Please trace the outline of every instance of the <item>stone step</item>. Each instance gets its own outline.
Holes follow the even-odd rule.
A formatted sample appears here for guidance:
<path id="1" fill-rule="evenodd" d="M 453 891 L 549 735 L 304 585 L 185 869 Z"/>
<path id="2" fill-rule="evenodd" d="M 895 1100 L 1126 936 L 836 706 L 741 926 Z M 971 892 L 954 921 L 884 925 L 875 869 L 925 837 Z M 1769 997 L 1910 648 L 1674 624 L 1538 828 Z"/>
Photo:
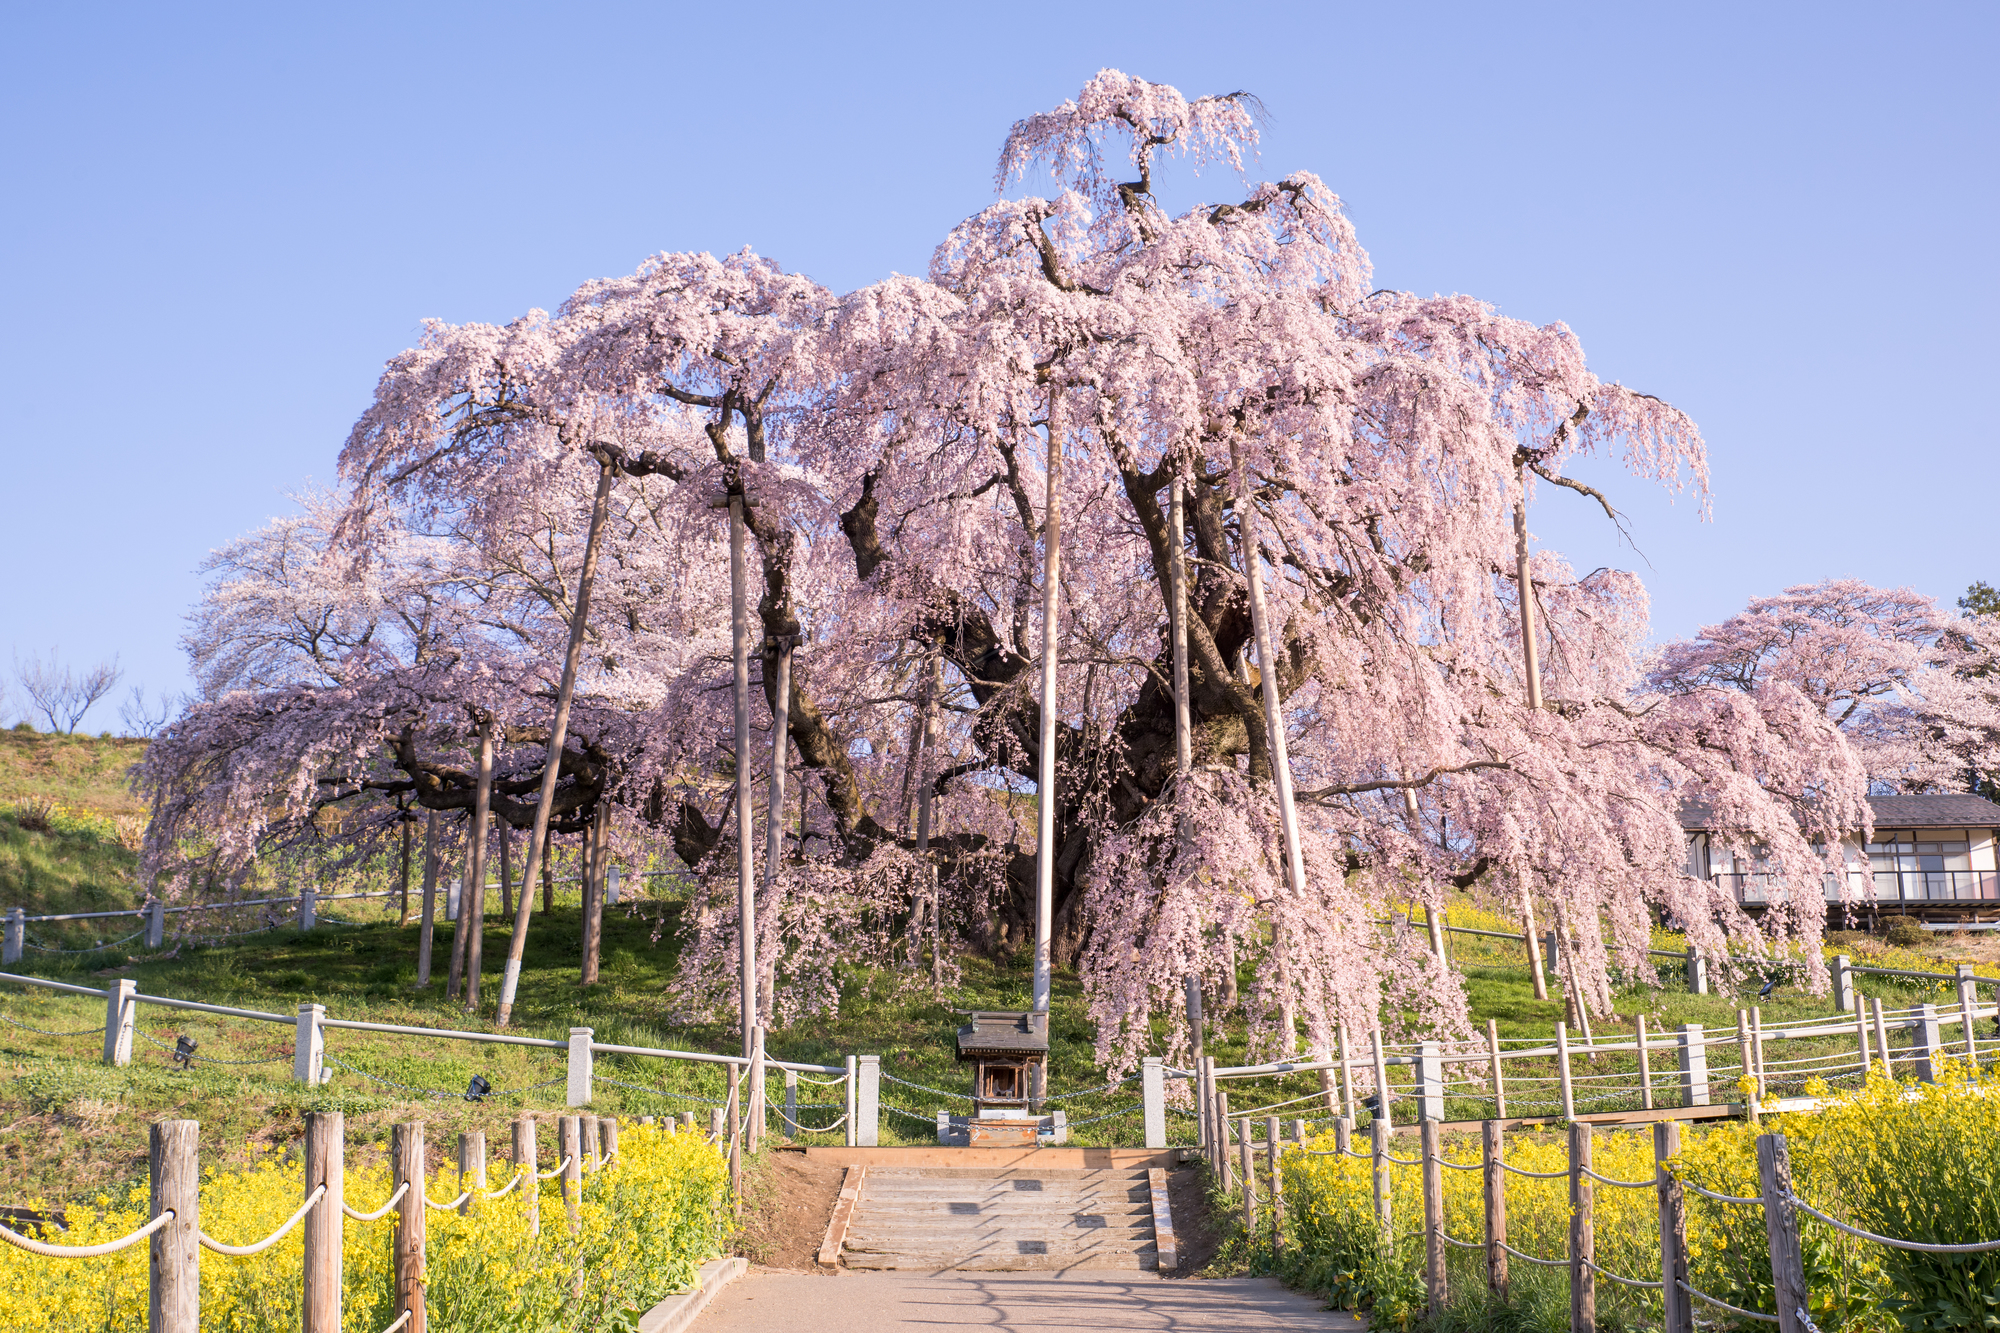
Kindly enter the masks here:
<path id="1" fill-rule="evenodd" d="M 996 1169 L 973 1167 L 870 1167 L 869 1179 L 895 1180 L 916 1179 L 974 1179 L 992 1181 L 1006 1181 L 1018 1179 L 1063 1180 L 1090 1180 L 1116 1178 L 1144 1178 L 1145 1170 L 1133 1168 L 1093 1168 L 1073 1169 L 1051 1168 L 1012 1168 Z"/>
<path id="2" fill-rule="evenodd" d="M 1138 1216 L 1113 1217 L 1101 1214 L 1053 1215 L 1025 1213 L 987 1216 L 917 1217 L 899 1214 L 858 1215 L 851 1223 L 851 1231 L 906 1231 L 912 1234 L 946 1234 L 957 1236 L 1005 1230 L 1025 1233 L 1100 1234 L 1143 1233 L 1150 1236 L 1153 1224 L 1150 1217 Z"/>
<path id="3" fill-rule="evenodd" d="M 1126 1211 L 1150 1207 L 1150 1194 L 1131 1191 L 1068 1195 L 1027 1195 L 962 1191 L 915 1194 L 893 1194 L 874 1191 L 870 1185 L 864 1185 L 859 1206 L 865 1210 L 872 1208 L 935 1211 L 981 1212 L 995 1210 L 1023 1209 L 1043 1212 Z"/>
<path id="4" fill-rule="evenodd" d="M 1157 1255 L 1149 1250 L 1137 1253 L 1126 1251 L 1077 1255 L 970 1254 L 959 1256 L 943 1256 L 931 1253 L 851 1253 L 842 1255 L 842 1267 L 855 1270 L 954 1271 L 1019 1271 L 1080 1270 L 1147 1271 L 1158 1269 Z"/>
<path id="5" fill-rule="evenodd" d="M 872 1206 L 865 1198 L 856 1215 L 856 1220 L 880 1216 L 905 1216 L 924 1219 L 928 1222 L 963 1219 L 968 1220 L 997 1217 L 1069 1217 L 1083 1215 L 1151 1220 L 1151 1204 L 1125 1200 L 1103 1201 L 1086 1204 L 1068 1204 L 1058 1207 L 1034 1207 L 1003 1200 L 983 1203 L 963 1200 L 927 1201 Z"/>
<path id="6" fill-rule="evenodd" d="M 844 1255 L 879 1253 L 934 1256 L 942 1258 L 988 1255 L 1017 1256 L 1071 1256 L 1095 1254 L 1128 1254 L 1151 1253 L 1155 1248 L 1149 1243 L 1142 1246 L 1126 1240 L 1096 1244 L 1064 1238 L 1022 1237 L 999 1238 L 905 1238 L 886 1241 L 869 1241 L 850 1237 L 844 1248 Z"/>

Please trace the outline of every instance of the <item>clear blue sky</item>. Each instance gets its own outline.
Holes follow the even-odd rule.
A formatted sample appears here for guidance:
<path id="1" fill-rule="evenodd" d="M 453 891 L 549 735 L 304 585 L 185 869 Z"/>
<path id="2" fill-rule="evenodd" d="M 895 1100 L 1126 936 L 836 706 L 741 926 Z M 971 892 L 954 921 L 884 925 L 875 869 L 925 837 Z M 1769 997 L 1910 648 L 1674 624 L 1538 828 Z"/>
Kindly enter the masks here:
<path id="1" fill-rule="evenodd" d="M 757 248 L 841 291 L 924 265 L 945 229 L 989 200 L 996 151 L 1013 119 L 1054 105 L 1107 64 L 1196 93 L 1251 89 L 1272 112 L 1260 174 L 1312 168 L 1344 196 L 1385 287 L 1475 294 L 1524 319 L 1569 322 L 1599 371 L 1692 412 L 1712 448 L 1715 521 L 1624 484 L 1642 562 L 1572 495 L 1544 499 L 1532 525 L 1578 564 L 1637 567 L 1652 590 L 1656 635 L 1682 635 L 1786 584 L 1845 574 L 1953 598 L 1975 577 L 2000 582 L 2000 460 L 1991 410 L 1996 364 L 1996 6 L 1982 5 L 1471 5 L 645 6 L 395 5 L 11 6 L 0 23 L 0 292 L 6 521 L 0 525 L 0 651 L 60 647 L 74 660 L 121 654 L 131 679 L 158 691 L 187 684 L 177 640 L 205 552 L 284 509 L 287 490 L 333 475 L 336 450 L 385 359 L 414 341 L 421 318 L 503 320 L 661 250 Z M 85 726 L 116 727 L 116 707 L 100 706 Z"/>

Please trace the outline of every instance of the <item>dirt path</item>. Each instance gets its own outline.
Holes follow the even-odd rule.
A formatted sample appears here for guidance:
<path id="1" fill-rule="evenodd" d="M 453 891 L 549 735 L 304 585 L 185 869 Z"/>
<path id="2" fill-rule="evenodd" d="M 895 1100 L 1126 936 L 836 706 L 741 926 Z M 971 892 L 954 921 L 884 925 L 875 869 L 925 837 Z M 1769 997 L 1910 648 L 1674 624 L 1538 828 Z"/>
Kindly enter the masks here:
<path id="1" fill-rule="evenodd" d="M 1172 1330 L 1176 1333 L 1277 1333 L 1281 1330 L 1349 1331 L 1365 1327 L 1354 1316 L 1325 1310 L 1320 1301 L 1288 1290 L 1273 1279 L 1164 1280 L 1145 1274 L 958 1273 L 929 1276 L 863 1273 L 823 1276 L 755 1271 L 724 1288 L 695 1322 L 692 1333 L 780 1333 L 791 1329 L 816 1333 L 881 1333 L 901 1327 L 977 1328 L 1015 1333 L 1124 1333 L 1128 1330 Z"/>

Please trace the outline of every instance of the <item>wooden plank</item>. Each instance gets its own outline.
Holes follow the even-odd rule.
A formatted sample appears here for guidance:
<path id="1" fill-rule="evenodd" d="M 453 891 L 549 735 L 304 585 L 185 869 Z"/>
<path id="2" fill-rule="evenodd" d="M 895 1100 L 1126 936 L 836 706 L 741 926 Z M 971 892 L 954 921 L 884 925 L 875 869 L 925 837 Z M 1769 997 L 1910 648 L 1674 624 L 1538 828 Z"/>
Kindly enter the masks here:
<path id="1" fill-rule="evenodd" d="M 1184 1154 L 1192 1159 L 1198 1156 L 1198 1149 L 1161 1149 L 1060 1146 L 972 1148 L 931 1145 L 860 1147 L 829 1145 L 772 1145 L 773 1152 L 801 1154 L 811 1161 L 843 1166 L 856 1165 L 891 1168 L 964 1168 L 982 1172 L 1018 1169 L 1037 1171 L 1100 1170 L 1135 1171 L 1156 1167 L 1170 1170 L 1180 1165 Z"/>
<path id="2" fill-rule="evenodd" d="M 817 1257 L 820 1266 L 834 1272 L 840 1270 L 840 1253 L 858 1207 L 867 1169 L 865 1165 L 849 1165 L 846 1169 L 843 1181 L 827 1231 Z"/>
<path id="3" fill-rule="evenodd" d="M 1579 1113 L 1573 1123 L 1607 1126 L 1649 1124 L 1664 1121 L 1676 1121 L 1739 1118 L 1745 1113 L 1742 1104 L 1712 1104 L 1692 1107 L 1671 1107 L 1619 1112 Z M 1496 1122 L 1504 1129 L 1529 1129 L 1541 1127 L 1559 1127 L 1568 1123 L 1559 1117 L 1518 1117 Z M 1487 1121 L 1437 1122 L 1442 1131 L 1450 1133 L 1478 1133 Z M 1812 1110 L 1818 1104 L 1811 1099 L 1789 1099 L 1785 1102 L 1774 1103 L 1774 1109 L 1795 1110 Z M 1416 1125 L 1396 1126 L 1392 1132 L 1399 1135 L 1418 1133 Z"/>

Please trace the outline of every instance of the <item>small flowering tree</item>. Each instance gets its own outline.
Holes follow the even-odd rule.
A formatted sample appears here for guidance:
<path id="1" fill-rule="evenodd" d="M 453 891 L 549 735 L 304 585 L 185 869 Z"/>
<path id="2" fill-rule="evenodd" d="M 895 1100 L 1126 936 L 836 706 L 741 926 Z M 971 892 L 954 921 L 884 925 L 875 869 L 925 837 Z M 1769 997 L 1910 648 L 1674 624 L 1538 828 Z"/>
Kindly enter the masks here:
<path id="1" fill-rule="evenodd" d="M 1551 552 L 1516 562 L 1515 506 L 1552 494 L 1616 513 L 1610 497 L 1568 475 L 1577 459 L 1609 455 L 1638 480 L 1704 496 L 1706 457 L 1695 425 L 1671 405 L 1592 374 L 1571 331 L 1509 319 L 1475 299 L 1381 291 L 1335 193 L 1304 171 L 1171 214 L 1154 187 L 1170 163 L 1240 175 L 1257 145 L 1257 103 L 1245 94 L 1200 98 L 1106 70 L 1069 103 L 1015 125 L 1000 154 L 1001 199 L 952 229 L 923 277 L 897 277 L 839 296 L 759 255 L 664 255 L 508 325 L 437 326 L 389 367 L 341 457 L 346 509 L 328 530 L 364 584 L 404 565 L 410 532 L 448 547 L 454 587 L 455 667 L 514 682 L 518 726 L 546 725 L 555 647 L 570 628 L 591 485 L 610 507 L 578 684 L 620 739 L 619 777 L 598 796 L 671 833 L 682 856 L 720 894 L 741 837 L 728 805 L 725 509 L 740 508 L 752 545 L 752 596 L 766 715 L 777 716 L 780 653 L 799 645 L 782 698 L 787 760 L 804 775 L 760 907 L 757 958 L 795 1006 L 833 1003 L 839 957 L 906 963 L 969 943 L 1007 952 L 1033 934 L 1036 816 L 1047 817 L 1058 953 L 1080 966 L 1108 1063 L 1128 1064 L 1190 974 L 1233 994 L 1228 959 L 1252 965 L 1245 1017 L 1261 1048 L 1280 1053 L 1383 1023 L 1463 1033 L 1464 994 L 1433 954 L 1376 922 L 1397 904 L 1441 906 L 1452 893 L 1532 894 L 1562 930 L 1575 1002 L 1602 1009 L 1612 961 L 1640 969 L 1654 913 L 1668 913 L 1714 953 L 1749 926 L 1735 905 L 1685 873 L 1679 802 L 1698 795 L 1805 874 L 1824 863 L 1811 845 L 1864 818 L 1862 768 L 1827 714 L 1793 683 L 1654 685 L 1640 677 L 1647 596 L 1629 573 L 1576 574 Z M 718 1006 L 736 957 L 735 916 L 698 901 L 679 994 L 691 1010 Z M 1169 580 L 1177 555 L 1187 569 L 1188 764 L 1178 760 Z M 395 764 L 381 732 L 328 747 L 353 765 Z M 1777 934 L 1818 932 L 1803 900 L 1768 916 Z M 1533 707 L 1523 649 L 1524 604 L 1541 664 Z M 280 790 L 319 790 L 317 751 Z M 256 717 L 257 691 L 206 706 Z M 1043 717 L 1042 669 L 1053 665 L 1055 717 Z M 1047 195 L 1006 192 L 1046 167 Z M 190 724 L 185 775 L 208 762 Z"/>

